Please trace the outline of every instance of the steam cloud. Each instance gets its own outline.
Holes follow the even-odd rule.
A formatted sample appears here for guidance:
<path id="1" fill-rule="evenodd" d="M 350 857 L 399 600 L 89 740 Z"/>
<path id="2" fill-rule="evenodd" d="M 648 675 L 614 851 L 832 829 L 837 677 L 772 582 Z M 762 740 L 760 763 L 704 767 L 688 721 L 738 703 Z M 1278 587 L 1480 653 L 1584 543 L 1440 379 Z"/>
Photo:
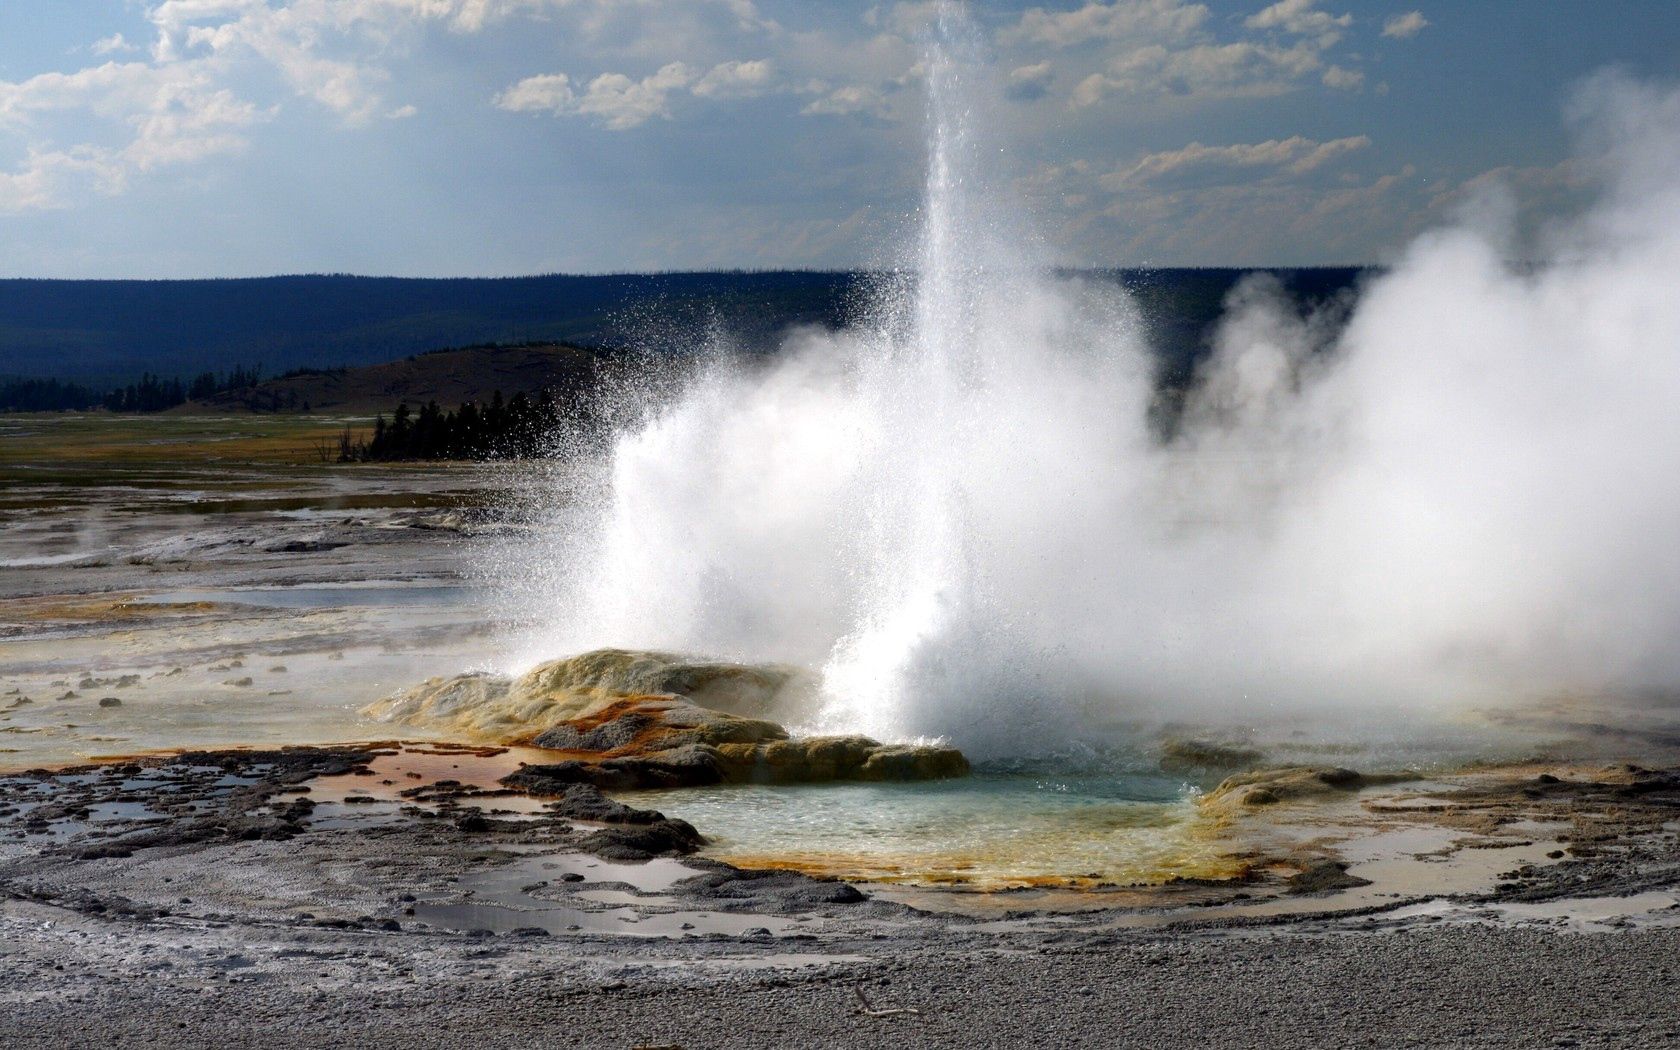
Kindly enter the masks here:
<path id="1" fill-rule="evenodd" d="M 547 617 L 529 659 L 604 645 L 660 647 L 743 659 L 795 661 L 821 672 L 825 701 L 817 725 L 893 737 L 940 734 L 983 754 L 1052 746 L 1100 711 L 1214 718 L 1296 706 L 1396 710 L 1591 691 L 1627 693 L 1680 688 L 1680 94 L 1605 76 L 1586 84 L 1572 109 L 1586 156 L 1601 158 L 1602 198 L 1584 217 L 1543 237 L 1544 266 L 1511 266 L 1508 233 L 1490 214 L 1422 237 L 1342 311 L 1303 317 L 1269 277 L 1250 278 L 1233 291 L 1208 361 L 1170 438 L 1151 425 L 1152 363 L 1135 310 L 1118 289 L 1021 268 L 1023 237 L 1003 223 L 1015 210 L 983 190 L 963 113 L 961 56 L 932 68 L 936 127 L 918 277 L 885 293 L 871 323 L 850 331 L 798 333 L 769 367 L 719 360 L 662 411 L 618 437 L 578 526 L 549 558 L 539 587 Z"/>

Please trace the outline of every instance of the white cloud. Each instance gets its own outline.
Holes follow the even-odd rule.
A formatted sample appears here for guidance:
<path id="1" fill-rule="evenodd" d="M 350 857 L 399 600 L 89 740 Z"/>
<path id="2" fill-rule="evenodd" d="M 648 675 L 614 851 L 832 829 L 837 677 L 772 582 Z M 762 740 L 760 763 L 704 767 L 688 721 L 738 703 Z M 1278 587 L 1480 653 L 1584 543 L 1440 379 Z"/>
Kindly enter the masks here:
<path id="1" fill-rule="evenodd" d="M 1159 45 L 1136 49 L 1113 58 L 1105 72 L 1089 75 L 1076 88 L 1069 103 L 1076 108 L 1094 105 L 1110 95 L 1150 96 L 1171 95 L 1206 97 L 1263 97 L 1291 91 L 1299 79 L 1321 69 L 1320 49 L 1311 41 L 1300 41 L 1287 48 L 1247 40 L 1224 44 L 1200 44 L 1175 50 Z"/>
<path id="2" fill-rule="evenodd" d="M 1110 97 L 1260 97 L 1292 91 L 1312 76 L 1335 88 L 1358 88 L 1364 76 L 1346 63 L 1326 69 L 1329 55 L 1354 17 L 1318 9 L 1317 0 L 1278 0 L 1239 22 L 1213 19 L 1206 6 L 1177 0 L 1091 0 L 1077 9 L 1057 12 L 1033 7 L 997 35 L 1001 45 L 1029 48 L 1075 49 L 1063 70 L 1073 87 L 1068 102 L 1073 109 L 1092 107 Z M 1100 59 L 1093 69 L 1090 57 Z"/>
<path id="3" fill-rule="evenodd" d="M 1330 221 L 1343 222 L 1349 216 L 1361 217 L 1366 221 L 1383 213 L 1385 203 L 1390 201 L 1396 191 L 1415 175 L 1416 169 L 1408 164 L 1398 172 L 1383 175 L 1370 182 L 1319 196 L 1313 202 L 1310 208 L 1304 209 L 1290 225 L 1297 233 L 1328 228 Z"/>
<path id="4" fill-rule="evenodd" d="M 621 15 L 672 17 L 686 10 L 712 9 L 730 16 L 735 27 L 743 31 L 776 31 L 776 24 L 760 16 L 752 0 L 685 0 L 680 5 L 666 0 L 279 0 L 277 6 L 268 0 L 164 0 L 148 9 L 148 18 L 166 39 L 165 47 L 180 46 L 187 31 L 195 25 L 281 18 L 287 25 L 320 33 L 348 32 L 359 27 L 390 32 L 428 23 L 440 25 L 455 33 L 472 34 L 517 17 L 567 13 L 588 35 L 597 35 Z"/>
<path id="5" fill-rule="evenodd" d="M 503 45 L 516 33 L 541 32 L 562 55 L 535 69 L 570 69 L 528 77 L 518 68 L 471 102 L 515 112 L 550 114 L 616 131 L 642 128 L 729 100 L 779 94 L 804 115 L 915 121 L 921 107 L 918 31 L 937 7 L 927 0 L 881 5 L 866 25 L 818 6 L 800 7 L 800 25 L 785 29 L 761 15 L 751 0 L 136 0 L 154 34 L 150 52 L 122 57 L 135 44 L 116 34 L 96 45 L 115 60 L 74 72 L 0 84 L 0 143 L 16 161 L 0 177 L 0 209 L 56 207 L 80 194 L 119 192 L 141 174 L 239 152 L 251 130 L 284 105 L 305 119 L 351 127 L 420 115 L 402 94 L 440 50 L 470 52 L 490 64 L 517 52 Z M 1142 108 L 1157 99 L 1264 97 L 1318 84 L 1347 91 L 1363 87 L 1362 63 L 1332 46 L 1352 20 L 1331 0 L 1249 0 L 1246 20 L 1189 0 L 1034 0 L 1042 5 L 1002 20 L 990 43 L 1003 95 L 1020 103 L 1065 94 L 1076 109 L 1119 96 Z M 1201 147 L 1200 157 L 1156 155 L 1149 166 L 1108 176 L 1128 186 L 1237 169 L 1264 180 L 1328 163 L 1313 152 L 1336 145 L 1297 138 L 1249 145 Z M 1064 114 L 1069 133 L 1052 159 L 1071 182 L 1063 199 L 1100 199 L 1099 170 L 1075 154 L 1104 114 Z M 895 142 L 891 192 L 915 158 Z M 451 116 L 443 100 L 416 94 L 428 120 Z M 482 48 L 462 37 L 501 32 Z M 1268 144 L 1283 160 L 1261 161 Z"/>
<path id="6" fill-rule="evenodd" d="M 652 75 L 638 81 L 621 74 L 604 74 L 593 79 L 577 106 L 579 112 L 596 118 L 611 130 L 623 130 L 635 127 L 655 117 L 669 118 L 668 98 L 671 92 L 686 87 L 694 81 L 694 74 L 682 62 L 674 62 L 666 65 Z"/>
<path id="7" fill-rule="evenodd" d="M 1347 14 L 1335 16 L 1316 8 L 1317 0 L 1280 0 L 1246 19 L 1244 23 L 1248 28 L 1266 30 L 1280 30 L 1296 35 L 1317 37 L 1323 46 L 1328 47 L 1339 39 L 1342 30 L 1352 24 L 1352 16 Z"/>
<path id="8" fill-rule="evenodd" d="M 1159 185 L 1093 197 L 1064 189 L 1081 184 L 1080 173 L 1065 168 L 1049 175 L 1048 196 L 1061 206 L 1061 235 L 1099 257 L 1127 259 L 1219 259 L 1234 265 L 1270 266 L 1309 263 L 1371 261 L 1373 248 L 1399 236 L 1415 184 L 1411 167 L 1371 179 L 1357 178 L 1331 189 L 1319 181 L 1289 176 L 1284 168 L 1257 175 L 1255 168 L 1237 168 L 1220 177 L 1219 169 L 1203 170 L 1200 178 L 1163 179 Z M 1299 160 L 1313 150 L 1280 151 Z"/>
<path id="9" fill-rule="evenodd" d="M 0 124 L 26 122 L 43 113 L 87 108 L 102 118 L 121 118 L 137 110 L 155 105 L 159 100 L 203 80 L 188 69 L 158 67 L 142 62 L 107 62 L 70 73 L 43 73 L 19 82 L 0 81 Z"/>
<path id="10" fill-rule="evenodd" d="M 1360 135 L 1321 142 L 1299 136 L 1256 143 L 1212 146 L 1194 142 L 1180 149 L 1149 154 L 1129 167 L 1101 176 L 1098 184 L 1112 192 L 1130 190 L 1208 169 L 1239 169 L 1268 168 L 1294 175 L 1304 175 L 1343 155 L 1368 148 L 1372 142 L 1368 136 Z"/>
<path id="11" fill-rule="evenodd" d="M 887 99 L 879 89 L 865 85 L 847 85 L 827 91 L 800 111 L 805 115 L 831 115 L 835 116 L 866 115 L 882 118 L 887 117 Z"/>
<path id="12" fill-rule="evenodd" d="M 117 33 L 95 41 L 91 46 L 92 53 L 99 56 L 105 56 L 117 53 L 124 53 L 136 51 L 137 47 L 127 41 L 122 33 Z"/>
<path id="13" fill-rule="evenodd" d="M 30 127 L 42 113 L 80 109 L 99 117 L 120 121 L 140 130 L 140 138 L 158 138 L 158 129 L 166 126 L 176 129 L 172 137 L 213 127 L 249 125 L 259 117 L 254 106 L 236 99 L 229 90 L 212 88 L 207 71 L 183 66 L 157 66 L 142 62 L 122 63 L 109 62 L 69 74 L 45 73 L 20 82 L 0 82 L 0 124 Z"/>
<path id="14" fill-rule="evenodd" d="M 1010 71 L 1006 79 L 1005 92 L 1007 97 L 1017 101 L 1033 101 L 1047 94 L 1055 75 L 1051 62 L 1045 61 L 1039 63 L 1018 67 Z"/>
<path id="15" fill-rule="evenodd" d="M 1360 71 L 1347 69 L 1338 65 L 1333 64 L 1326 69 L 1321 78 L 1322 83 L 1331 88 L 1341 90 L 1357 90 L 1362 87 L 1366 75 Z"/>
<path id="16" fill-rule="evenodd" d="M 546 111 L 558 114 L 573 112 L 576 99 L 569 76 L 563 73 L 538 75 L 525 78 L 494 97 L 494 104 L 501 109 L 517 112 L 537 112 Z"/>
<path id="17" fill-rule="evenodd" d="M 236 152 L 246 147 L 246 139 L 234 130 L 250 126 L 265 117 L 253 104 L 239 99 L 225 89 L 180 98 L 158 107 L 134 121 L 137 136 L 120 154 L 123 167 L 145 172 L 166 165 L 188 163 L 216 155 Z"/>
<path id="18" fill-rule="evenodd" d="M 1385 22 L 1381 36 L 1397 39 L 1408 39 L 1415 36 L 1424 28 L 1431 24 L 1420 11 L 1413 11 L 1390 18 Z"/>
<path id="19" fill-rule="evenodd" d="M 347 124 L 363 124 L 386 107 L 375 86 L 388 79 L 388 73 L 352 48 L 346 58 L 328 54 L 328 39 L 358 31 L 374 34 L 373 50 L 390 27 L 375 16 L 392 14 L 393 4 L 423 4 L 427 0 L 345 0 L 335 5 L 328 0 L 301 0 L 281 8 L 239 0 L 169 0 L 149 13 L 159 33 L 153 53 L 159 63 L 176 63 L 213 58 L 225 60 L 251 56 L 273 67 L 298 95 L 311 99 L 337 113 Z"/>
<path id="20" fill-rule="evenodd" d="M 740 61 L 732 60 L 717 64 L 693 85 L 692 93 L 700 97 L 721 99 L 753 97 L 764 93 L 771 86 L 773 71 L 771 63 L 766 60 Z"/>
<path id="21" fill-rule="evenodd" d="M 69 74 L 47 73 L 19 82 L 0 82 L 0 125 L 24 134 L 39 135 L 43 116 L 69 110 L 82 110 L 113 126 L 119 145 L 85 143 L 64 147 L 33 143 L 21 169 L 0 175 L 0 210 L 15 212 L 62 206 L 75 187 L 84 185 L 106 194 L 122 192 L 132 174 L 238 152 L 248 145 L 242 130 L 266 118 L 268 114 L 224 88 L 214 88 L 206 71 L 189 67 L 110 62 Z"/>
<path id="22" fill-rule="evenodd" d="M 937 20 L 941 0 L 900 0 L 885 9 L 877 5 L 865 12 L 864 21 L 868 26 L 879 27 L 903 37 L 913 37 L 925 31 Z"/>
<path id="23" fill-rule="evenodd" d="M 764 93 L 772 87 L 773 69 L 768 60 L 733 60 L 719 63 L 701 75 L 683 62 L 671 62 L 639 81 L 619 72 L 597 75 L 579 90 L 572 78 L 563 73 L 537 75 L 523 79 L 494 97 L 496 107 L 517 112 L 547 112 L 559 116 L 587 116 L 610 130 L 629 130 L 656 118 L 670 119 L 672 95 L 681 92 L 712 100 L 745 98 Z"/>
<path id="24" fill-rule="evenodd" d="M 118 181 L 107 159 L 88 147 L 80 147 L 70 151 L 46 151 L 30 149 L 21 168 L 14 172 L 0 172 L 0 214 L 15 214 L 65 207 L 69 195 L 69 187 L 76 183 L 89 182 L 97 184 L 104 192 L 111 192 Z"/>
<path id="25" fill-rule="evenodd" d="M 778 42 L 778 73 L 788 92 L 811 97 L 801 112 L 808 116 L 861 116 L 885 122 L 897 122 L 921 106 L 913 90 L 927 75 L 919 40 L 907 31 L 918 19 L 933 12 L 931 5 L 917 4 L 876 9 L 873 25 L 866 18 L 865 25 L 880 31 L 853 37 L 849 26 L 810 28 L 790 33 Z M 902 23 L 906 33 L 894 31 Z"/>
<path id="26" fill-rule="evenodd" d="M 1427 206 L 1433 212 L 1451 212 L 1477 201 L 1485 201 L 1494 196 L 1507 196 L 1531 208 L 1538 204 L 1550 205 L 1553 211 L 1563 210 L 1560 205 L 1579 197 L 1595 185 L 1595 174 L 1590 165 L 1577 156 L 1551 165 L 1519 166 L 1502 166 L 1487 170 L 1438 190 L 1428 201 Z"/>
<path id="27" fill-rule="evenodd" d="M 1016 25 L 999 34 L 1003 42 L 1036 44 L 1064 48 L 1100 41 L 1130 40 L 1169 41 L 1184 39 L 1201 27 L 1210 16 L 1206 5 L 1175 0 L 1114 0 L 1108 4 L 1093 0 L 1080 8 L 1070 11 L 1051 12 L 1037 7 L 1025 11 Z"/>
<path id="28" fill-rule="evenodd" d="M 776 24 L 761 18 L 751 0 L 685 0 L 681 4 L 651 0 L 283 0 L 164 0 L 146 13 L 157 33 L 152 55 L 160 64 L 203 58 L 253 58 L 275 69 L 297 94 L 329 108 L 349 124 L 361 124 L 392 110 L 382 97 L 391 74 L 384 64 L 388 57 L 404 53 L 427 26 L 440 26 L 456 34 L 475 34 L 492 25 L 523 15 L 541 18 L 563 13 L 582 40 L 594 41 L 619 32 L 626 23 L 645 41 L 683 41 L 697 35 L 696 23 L 686 17 L 702 11 L 721 12 L 734 31 L 775 32 Z M 636 96 L 640 90 L 611 81 L 601 83 L 601 106 L 611 108 L 614 92 Z"/>
<path id="29" fill-rule="evenodd" d="M 1315 170 L 1330 161 L 1342 155 L 1366 149 L 1371 145 L 1371 140 L 1366 134 L 1341 138 L 1313 144 L 1312 148 L 1303 155 L 1287 163 L 1287 169 L 1293 174 L 1302 174 Z"/>

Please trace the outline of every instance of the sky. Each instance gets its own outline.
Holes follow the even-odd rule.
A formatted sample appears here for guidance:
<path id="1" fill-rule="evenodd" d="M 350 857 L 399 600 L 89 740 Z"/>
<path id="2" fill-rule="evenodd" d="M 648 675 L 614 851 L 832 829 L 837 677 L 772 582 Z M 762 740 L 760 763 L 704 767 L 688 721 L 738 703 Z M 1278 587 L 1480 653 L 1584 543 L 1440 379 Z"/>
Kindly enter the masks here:
<path id="1" fill-rule="evenodd" d="M 933 5 L 741 0 L 0 0 L 0 276 L 167 278 L 325 272 L 436 276 L 738 268 L 846 268 L 890 262 L 920 199 L 926 132 L 923 43 Z M 1030 212 L 1059 263 L 1102 266 L 1278 266 L 1379 262 L 1421 231 L 1497 200 L 1525 228 L 1539 229 L 1591 198 L 1594 171 L 1569 116 L 1582 80 L 1610 67 L 1657 85 L 1680 81 L 1680 8 L 1664 2 L 1444 0 L 1068 0 L 970 3 L 984 60 L 973 107 L 998 142 L 995 178 Z"/>

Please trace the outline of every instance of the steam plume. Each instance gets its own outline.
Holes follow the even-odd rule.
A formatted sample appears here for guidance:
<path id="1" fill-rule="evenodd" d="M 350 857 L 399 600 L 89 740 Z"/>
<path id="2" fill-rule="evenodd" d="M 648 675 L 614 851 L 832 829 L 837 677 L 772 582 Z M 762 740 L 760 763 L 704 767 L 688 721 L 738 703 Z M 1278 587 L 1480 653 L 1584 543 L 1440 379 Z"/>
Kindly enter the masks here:
<path id="1" fill-rule="evenodd" d="M 822 676 L 820 726 L 892 737 L 942 735 L 983 754 L 1054 746 L 1099 713 L 1248 718 L 1258 710 L 1326 706 L 1383 713 L 1586 690 L 1628 693 L 1680 688 L 1680 180 L 1680 94 L 1605 76 L 1585 86 L 1573 109 L 1586 148 L 1603 160 L 1603 199 L 1580 220 L 1547 233 L 1543 266 L 1511 266 L 1508 237 L 1485 218 L 1425 235 L 1362 289 L 1350 311 L 1305 316 L 1264 276 L 1239 285 L 1172 436 L 1150 423 L 1153 366 L 1135 309 L 1110 285 L 1051 276 L 976 163 L 961 33 L 950 28 L 930 63 L 933 127 L 928 194 L 913 276 L 885 290 L 869 323 L 844 332 L 799 332 L 767 368 L 720 359 L 653 418 L 620 434 L 575 528 L 548 558 L 534 658 L 611 644 L 804 663 Z"/>

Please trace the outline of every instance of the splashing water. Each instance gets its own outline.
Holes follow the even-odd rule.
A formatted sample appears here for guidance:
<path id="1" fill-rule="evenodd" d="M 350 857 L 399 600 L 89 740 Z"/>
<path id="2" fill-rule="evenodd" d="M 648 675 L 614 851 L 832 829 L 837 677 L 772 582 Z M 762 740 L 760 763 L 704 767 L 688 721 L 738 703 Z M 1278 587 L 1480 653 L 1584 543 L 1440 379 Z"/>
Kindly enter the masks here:
<path id="1" fill-rule="evenodd" d="M 944 7 L 927 63 L 932 133 L 917 255 L 903 276 L 884 281 L 866 322 L 841 332 L 795 332 L 775 361 L 753 364 L 719 355 L 677 397 L 621 432 L 538 571 L 522 563 L 541 629 L 526 641 L 526 661 L 607 645 L 663 648 L 811 667 L 822 683 L 812 726 L 893 738 L 945 735 L 973 753 L 1023 753 L 1079 738 L 1107 717 L 1245 718 L 1287 707 L 1412 713 L 1435 705 L 1587 690 L 1675 692 L 1680 675 L 1680 379 L 1680 95 L 1602 77 L 1582 90 L 1577 116 L 1603 166 L 1604 198 L 1584 219 L 1547 235 L 1549 265 L 1514 269 L 1486 221 L 1425 236 L 1365 287 L 1348 317 L 1305 316 L 1263 277 L 1240 285 L 1170 438 L 1152 425 L 1153 365 L 1135 308 L 1113 284 L 1058 275 L 989 171 L 975 110 L 986 93 L 983 57 L 955 7 Z"/>
<path id="2" fill-rule="evenodd" d="M 859 584 L 854 625 L 835 645 L 823 667 L 824 722 L 830 729 L 857 728 L 887 736 L 941 728 L 915 719 L 918 700 L 941 693 L 1032 696 L 1033 655 L 991 573 L 1005 539 L 987 529 L 992 478 L 979 452 L 1005 453 L 1010 431 L 1030 424 L 1015 413 L 1015 385 L 1039 346 L 1075 350 L 1066 340 L 1051 344 L 1035 323 L 1063 311 L 1010 318 L 1019 292 L 1038 284 L 1025 259 L 1034 249 L 1030 239 L 1001 225 L 1006 211 L 987 200 L 969 108 L 978 51 L 954 4 L 943 6 L 927 61 L 930 127 L 927 186 L 915 276 L 881 298 L 872 350 L 858 362 L 858 414 L 865 420 L 866 446 L 854 473 L 863 537 L 852 564 Z"/>

